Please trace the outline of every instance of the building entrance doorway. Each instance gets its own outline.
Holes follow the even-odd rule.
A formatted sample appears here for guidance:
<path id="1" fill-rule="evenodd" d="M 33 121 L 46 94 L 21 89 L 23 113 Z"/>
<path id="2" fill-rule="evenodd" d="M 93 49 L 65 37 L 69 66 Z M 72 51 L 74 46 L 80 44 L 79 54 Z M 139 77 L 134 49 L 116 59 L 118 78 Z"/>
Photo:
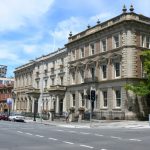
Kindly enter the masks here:
<path id="1" fill-rule="evenodd" d="M 59 104 L 60 108 L 59 106 L 59 112 L 61 116 L 63 113 L 63 99 L 60 99 Z"/>

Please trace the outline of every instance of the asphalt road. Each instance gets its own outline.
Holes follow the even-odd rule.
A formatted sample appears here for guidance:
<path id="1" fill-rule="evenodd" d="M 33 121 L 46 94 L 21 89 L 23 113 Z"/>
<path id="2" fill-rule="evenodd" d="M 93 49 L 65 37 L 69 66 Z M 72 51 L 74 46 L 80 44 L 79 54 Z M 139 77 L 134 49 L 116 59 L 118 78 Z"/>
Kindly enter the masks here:
<path id="1" fill-rule="evenodd" d="M 24 123 L 14 122 L 0 121 L 0 150 L 87 150 L 91 149 L 96 150 L 150 150 L 150 129 L 138 129 L 114 128 L 97 128 L 99 129 L 94 128 L 90 129 L 86 128 L 85 129 L 77 128 L 66 128 L 46 125 L 34 123 Z"/>

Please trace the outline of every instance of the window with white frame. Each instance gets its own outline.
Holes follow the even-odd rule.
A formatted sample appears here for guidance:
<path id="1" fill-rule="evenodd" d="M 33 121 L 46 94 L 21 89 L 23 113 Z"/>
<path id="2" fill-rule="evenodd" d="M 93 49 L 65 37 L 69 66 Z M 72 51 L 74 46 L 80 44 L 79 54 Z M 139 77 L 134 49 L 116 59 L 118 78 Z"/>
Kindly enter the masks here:
<path id="1" fill-rule="evenodd" d="M 84 70 L 81 70 L 80 73 L 81 79 L 81 83 L 85 82 L 84 81 Z"/>
<path id="2" fill-rule="evenodd" d="M 107 49 L 107 44 L 106 39 L 102 39 L 104 40 L 101 40 L 101 46 L 102 52 L 105 52 Z"/>
<path id="3" fill-rule="evenodd" d="M 74 49 L 72 52 L 72 59 L 73 61 L 77 58 L 75 57 L 76 55 L 76 51 Z"/>
<path id="4" fill-rule="evenodd" d="M 113 36 L 113 40 L 114 48 L 118 48 L 120 46 L 119 35 L 120 34 L 117 34 Z"/>
<path id="5" fill-rule="evenodd" d="M 108 106 L 107 95 L 107 91 L 103 91 L 102 93 L 103 99 L 103 107 L 107 107 Z"/>
<path id="6" fill-rule="evenodd" d="M 149 48 L 150 50 L 150 36 L 146 36 L 146 48 Z"/>
<path id="7" fill-rule="evenodd" d="M 72 96 L 73 106 L 75 106 L 75 94 L 72 94 Z"/>
<path id="8" fill-rule="evenodd" d="M 80 58 L 83 58 L 84 56 L 84 47 L 81 47 L 80 50 Z"/>
<path id="9" fill-rule="evenodd" d="M 108 65 L 104 64 L 101 66 L 102 74 L 102 79 L 106 79 L 107 77 L 107 66 Z"/>
<path id="10" fill-rule="evenodd" d="M 115 77 L 120 77 L 121 68 L 120 67 L 120 62 L 115 62 L 114 65 Z"/>
<path id="11" fill-rule="evenodd" d="M 121 90 L 117 89 L 119 90 L 115 90 L 115 95 L 116 107 L 121 107 Z"/>
<path id="12" fill-rule="evenodd" d="M 94 55 L 95 53 L 95 46 L 93 42 L 91 45 L 90 43 L 90 55 Z"/>

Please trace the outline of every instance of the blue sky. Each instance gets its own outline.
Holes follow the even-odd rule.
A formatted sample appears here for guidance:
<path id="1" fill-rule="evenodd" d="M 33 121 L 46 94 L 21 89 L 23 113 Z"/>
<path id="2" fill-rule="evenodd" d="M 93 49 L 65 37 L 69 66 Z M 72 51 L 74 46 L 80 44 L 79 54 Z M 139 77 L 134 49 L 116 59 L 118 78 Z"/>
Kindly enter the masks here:
<path id="1" fill-rule="evenodd" d="M 68 36 L 70 31 L 74 34 L 86 29 L 88 24 L 92 26 L 96 25 L 98 19 L 102 22 L 113 17 L 118 15 L 122 13 L 122 8 L 124 3 L 129 11 L 129 9 L 131 4 L 133 4 L 136 13 L 142 14 L 150 17 L 150 10 L 149 8 L 150 4 L 150 0 L 0 0 L 0 65 L 8 65 L 7 77 L 14 76 L 13 72 L 15 68 L 24 64 L 28 62 L 29 60 L 34 59 L 42 55 L 50 53 L 60 48 L 64 47 L 68 40 Z"/>

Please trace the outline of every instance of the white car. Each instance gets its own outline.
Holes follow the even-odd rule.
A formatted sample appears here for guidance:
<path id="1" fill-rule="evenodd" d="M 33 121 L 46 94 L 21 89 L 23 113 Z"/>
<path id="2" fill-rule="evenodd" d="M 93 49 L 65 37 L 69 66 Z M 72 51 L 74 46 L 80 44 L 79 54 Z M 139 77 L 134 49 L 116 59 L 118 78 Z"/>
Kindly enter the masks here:
<path id="1" fill-rule="evenodd" d="M 22 113 L 11 113 L 9 117 L 9 120 L 12 121 L 17 121 L 24 122 L 25 121 L 25 117 L 20 114 Z"/>

